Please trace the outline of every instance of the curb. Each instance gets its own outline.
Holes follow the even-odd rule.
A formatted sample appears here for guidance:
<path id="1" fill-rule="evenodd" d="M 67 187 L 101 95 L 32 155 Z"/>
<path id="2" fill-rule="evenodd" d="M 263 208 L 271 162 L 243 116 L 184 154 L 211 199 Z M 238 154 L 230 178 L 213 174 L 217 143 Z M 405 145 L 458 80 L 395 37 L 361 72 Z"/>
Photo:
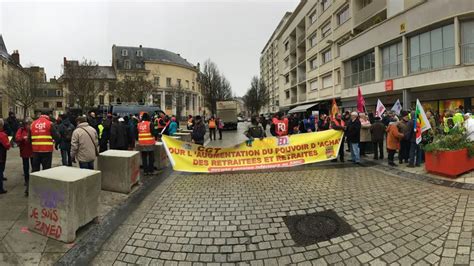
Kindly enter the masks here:
<path id="1" fill-rule="evenodd" d="M 104 216 L 103 221 L 99 224 L 92 225 L 87 234 L 82 238 L 54 264 L 58 266 L 75 265 L 89 265 L 97 254 L 99 253 L 100 249 L 105 242 L 128 217 L 128 214 L 132 213 L 145 198 L 166 179 L 168 178 L 173 171 L 171 167 L 166 167 L 162 173 L 154 177 L 146 179 L 137 190 L 137 191 L 121 204 L 118 207 L 114 208 Z"/>

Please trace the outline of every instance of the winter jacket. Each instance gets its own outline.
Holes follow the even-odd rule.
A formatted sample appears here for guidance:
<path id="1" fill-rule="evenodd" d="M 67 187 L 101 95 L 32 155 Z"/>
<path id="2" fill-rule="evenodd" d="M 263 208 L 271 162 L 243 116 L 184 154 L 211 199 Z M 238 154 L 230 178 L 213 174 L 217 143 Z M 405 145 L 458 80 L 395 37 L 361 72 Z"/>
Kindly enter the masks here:
<path id="1" fill-rule="evenodd" d="M 63 150 L 69 150 L 71 146 L 72 135 L 71 134 L 71 139 L 68 139 L 69 132 L 73 132 L 75 128 L 69 120 L 70 119 L 66 119 L 61 122 L 61 123 L 58 128 L 59 137 L 58 144 L 60 149 Z"/>
<path id="2" fill-rule="evenodd" d="M 346 133 L 347 141 L 351 143 L 358 143 L 360 142 L 360 138 L 361 124 L 359 120 L 359 119 L 354 120 L 353 122 L 351 119 L 347 125 Z"/>
<path id="3" fill-rule="evenodd" d="M 4 129 L 5 133 L 9 136 L 14 136 L 20 126 L 18 121 L 15 116 L 10 116 L 6 119 L 5 123 L 6 121 L 5 125 L 6 125 Z"/>
<path id="4" fill-rule="evenodd" d="M 402 118 L 397 124 L 398 131 L 403 134 L 404 134 L 403 140 L 409 140 L 409 132 L 407 123 L 409 122 L 405 121 Z"/>
<path id="5" fill-rule="evenodd" d="M 170 136 L 172 136 L 177 132 L 178 126 L 177 122 L 173 121 L 171 121 L 169 125 L 168 132 Z"/>
<path id="6" fill-rule="evenodd" d="M 7 158 L 7 150 L 9 150 L 11 146 L 8 137 L 7 133 L 2 128 L 0 131 L 0 161 L 1 163 L 5 163 Z"/>
<path id="7" fill-rule="evenodd" d="M 204 138 L 206 133 L 206 129 L 205 125 L 201 122 L 195 124 L 193 130 L 191 134 L 192 138 L 196 144 L 201 144 L 201 146 L 204 142 Z"/>
<path id="8" fill-rule="evenodd" d="M 372 142 L 379 142 L 384 140 L 384 136 L 385 132 L 386 131 L 385 126 L 382 121 L 378 120 L 380 121 L 375 121 L 375 123 L 371 125 L 370 130 L 371 138 Z"/>
<path id="9" fill-rule="evenodd" d="M 407 122 L 408 132 L 408 138 L 405 138 L 412 143 L 416 143 L 416 134 L 414 130 L 414 123 L 413 119 L 411 119 Z"/>
<path id="10" fill-rule="evenodd" d="M 33 154 L 31 141 L 30 138 L 30 134 L 29 130 L 24 127 L 21 127 L 16 133 L 15 137 L 15 141 L 18 145 L 20 150 L 20 157 L 23 158 L 31 158 Z"/>
<path id="11" fill-rule="evenodd" d="M 97 156 L 96 155 L 96 151 L 98 144 L 98 138 L 97 131 L 86 122 L 83 122 L 77 126 L 73 133 L 72 137 L 71 146 L 71 158 L 75 158 L 79 162 L 91 162 L 95 160 Z"/>
<path id="12" fill-rule="evenodd" d="M 399 150 L 400 148 L 400 141 L 403 137 L 403 134 L 399 132 L 398 128 L 396 123 L 392 122 L 392 124 L 391 122 L 386 130 L 387 134 L 387 149 L 390 150 Z"/>
<path id="13" fill-rule="evenodd" d="M 362 121 L 361 119 L 360 139 L 360 142 L 370 142 L 372 141 L 371 136 L 370 129 L 371 125 L 369 121 L 369 120 Z"/>
<path id="14" fill-rule="evenodd" d="M 127 128 L 125 124 L 120 122 L 116 123 L 113 123 L 111 127 L 110 143 L 110 149 L 112 149 L 127 150 L 130 142 L 129 139 L 129 133 Z"/>

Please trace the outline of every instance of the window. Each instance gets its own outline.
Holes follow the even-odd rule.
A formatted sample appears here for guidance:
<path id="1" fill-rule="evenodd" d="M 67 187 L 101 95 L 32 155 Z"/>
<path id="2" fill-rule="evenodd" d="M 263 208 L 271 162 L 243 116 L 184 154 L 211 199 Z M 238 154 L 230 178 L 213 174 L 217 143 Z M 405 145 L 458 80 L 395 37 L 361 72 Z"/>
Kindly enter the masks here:
<path id="1" fill-rule="evenodd" d="M 141 50 L 137 50 L 136 53 L 137 58 L 138 57 L 142 57 L 143 55 L 143 51 Z"/>
<path id="2" fill-rule="evenodd" d="M 125 60 L 124 63 L 124 68 L 127 69 L 131 69 L 131 65 L 130 60 Z"/>
<path id="3" fill-rule="evenodd" d="M 445 67 L 447 66 L 454 65 L 455 61 L 454 56 L 454 29 L 453 24 L 452 24 L 413 36 L 409 40 L 409 72 L 412 73 Z"/>
<path id="4" fill-rule="evenodd" d="M 47 96 L 48 95 L 48 91 L 47 90 L 43 90 L 43 92 L 42 90 L 43 96 Z"/>
<path id="5" fill-rule="evenodd" d="M 323 26 L 322 26 L 321 30 L 322 38 L 324 38 L 328 36 L 331 32 L 331 25 L 330 21 L 328 22 Z"/>
<path id="6" fill-rule="evenodd" d="M 166 81 L 167 87 L 171 87 L 172 86 L 171 82 L 171 78 L 167 78 Z"/>
<path id="7" fill-rule="evenodd" d="M 470 21 L 464 22 L 461 23 L 461 44 L 462 62 L 467 64 L 474 63 L 474 20 Z"/>
<path id="8" fill-rule="evenodd" d="M 114 99 L 113 95 L 109 95 L 109 104 L 116 102 L 114 100 Z"/>
<path id="9" fill-rule="evenodd" d="M 310 59 L 309 64 L 310 62 L 310 69 L 313 70 L 317 68 L 317 57 Z"/>
<path id="10" fill-rule="evenodd" d="M 323 52 L 322 53 L 323 64 L 328 62 L 332 60 L 331 48 L 329 48 L 329 49 Z"/>
<path id="11" fill-rule="evenodd" d="M 285 46 L 285 51 L 288 51 L 289 47 L 289 41 L 287 41 L 286 43 L 285 41 L 284 48 Z"/>
<path id="12" fill-rule="evenodd" d="M 317 12 L 316 10 L 312 12 L 309 18 L 310 20 L 310 24 L 314 24 L 316 22 L 317 18 Z"/>
<path id="13" fill-rule="evenodd" d="M 123 56 L 128 56 L 128 50 L 124 49 L 122 49 L 121 54 Z"/>
<path id="14" fill-rule="evenodd" d="M 337 15 L 338 26 L 339 25 L 340 25 L 347 21 L 349 18 L 349 6 L 345 6 Z"/>
<path id="15" fill-rule="evenodd" d="M 310 47 L 312 47 L 316 46 L 317 42 L 317 35 L 316 33 L 314 34 L 310 37 Z"/>
<path id="16" fill-rule="evenodd" d="M 159 107 L 163 106 L 161 104 L 161 93 L 154 93 L 153 95 L 152 93 L 153 99 L 153 104 L 158 105 Z"/>
<path id="17" fill-rule="evenodd" d="M 173 98 L 171 93 L 166 93 L 165 96 L 165 109 L 169 110 L 172 109 L 172 98 Z"/>
<path id="18" fill-rule="evenodd" d="M 310 90 L 313 91 L 318 89 L 318 81 L 319 80 L 315 79 L 311 81 L 310 84 Z"/>
<path id="19" fill-rule="evenodd" d="M 189 80 L 186 80 L 186 88 L 189 89 L 190 88 L 189 84 L 190 86 Z"/>
<path id="20" fill-rule="evenodd" d="M 365 83 L 370 82 L 375 80 L 375 60 L 374 51 L 369 52 L 353 59 L 345 64 L 345 73 L 347 73 L 347 76 L 345 76 L 345 83 L 346 89 L 356 85 Z"/>
<path id="21" fill-rule="evenodd" d="M 328 9 L 330 7 L 331 3 L 332 0 L 322 0 L 321 3 L 323 10 L 324 11 Z"/>
<path id="22" fill-rule="evenodd" d="M 289 99 L 290 97 L 290 92 L 291 91 L 287 90 L 286 89 L 285 94 L 286 99 Z"/>
<path id="23" fill-rule="evenodd" d="M 99 95 L 99 105 L 104 105 L 105 99 L 104 95 Z"/>
<path id="24" fill-rule="evenodd" d="M 289 57 L 288 57 L 284 59 L 284 64 L 285 68 L 289 67 Z"/>
<path id="25" fill-rule="evenodd" d="M 43 108 L 49 108 L 49 102 L 43 102 Z"/>
<path id="26" fill-rule="evenodd" d="M 160 77 L 154 77 L 154 85 L 156 86 L 160 86 Z"/>
<path id="27" fill-rule="evenodd" d="M 361 8 L 363 8 L 367 6 L 372 3 L 373 0 L 362 0 L 361 3 Z"/>
<path id="28" fill-rule="evenodd" d="M 181 87 L 181 79 L 177 79 L 177 85 L 180 89 Z"/>
<path id="29" fill-rule="evenodd" d="M 322 80 L 322 84 L 323 82 L 322 87 L 324 88 L 328 88 L 333 86 L 333 83 L 332 74 L 330 74 L 328 75 L 323 77 Z"/>
<path id="30" fill-rule="evenodd" d="M 194 92 L 195 88 L 195 82 L 193 80 L 192 85 L 192 89 Z"/>
<path id="31" fill-rule="evenodd" d="M 382 73 L 383 79 L 386 79 L 401 76 L 403 73 L 402 67 L 403 57 L 402 44 L 403 43 L 399 42 L 382 48 Z"/>
<path id="32" fill-rule="evenodd" d="M 61 90 L 56 90 L 56 96 L 58 96 L 58 97 L 62 95 Z"/>
<path id="33" fill-rule="evenodd" d="M 57 101 L 59 102 L 56 102 L 56 108 L 62 108 L 63 107 L 63 103 L 61 101 Z"/>
<path id="34" fill-rule="evenodd" d="M 286 84 L 290 82 L 290 78 L 289 75 L 286 75 L 285 78 L 285 82 Z"/>
<path id="35" fill-rule="evenodd" d="M 341 82 L 341 73 L 340 69 L 337 69 L 336 72 L 336 84 L 340 84 Z"/>

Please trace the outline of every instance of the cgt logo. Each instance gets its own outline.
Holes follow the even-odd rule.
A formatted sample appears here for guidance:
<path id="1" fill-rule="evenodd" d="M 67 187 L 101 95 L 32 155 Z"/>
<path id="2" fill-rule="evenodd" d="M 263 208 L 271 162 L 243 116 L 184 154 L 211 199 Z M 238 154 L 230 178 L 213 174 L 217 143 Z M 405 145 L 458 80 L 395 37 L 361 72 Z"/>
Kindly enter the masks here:
<path id="1" fill-rule="evenodd" d="M 277 145 L 280 146 L 284 146 L 289 145 L 290 141 L 289 143 L 289 137 L 287 136 L 283 136 L 281 137 L 277 137 Z"/>
<path id="2" fill-rule="evenodd" d="M 147 129 L 147 126 L 144 124 L 140 124 L 139 127 L 140 130 L 143 131 Z"/>
<path id="3" fill-rule="evenodd" d="M 44 121 L 43 123 L 39 123 L 35 124 L 35 125 L 34 127 L 39 130 L 42 130 L 46 128 L 46 124 Z"/>

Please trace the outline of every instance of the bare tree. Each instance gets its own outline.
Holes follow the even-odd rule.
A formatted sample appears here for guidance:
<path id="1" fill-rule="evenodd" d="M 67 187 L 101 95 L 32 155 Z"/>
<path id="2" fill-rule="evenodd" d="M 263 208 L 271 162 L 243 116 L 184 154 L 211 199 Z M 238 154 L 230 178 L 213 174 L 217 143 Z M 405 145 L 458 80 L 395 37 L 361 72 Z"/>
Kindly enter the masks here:
<path id="1" fill-rule="evenodd" d="M 216 102 L 219 101 L 228 100 L 232 99 L 232 92 L 230 84 L 226 78 L 222 75 L 220 73 L 216 64 L 209 59 L 204 63 L 203 71 L 201 75 L 201 80 L 203 87 L 203 96 L 205 101 L 206 107 L 208 107 L 212 114 L 216 114 Z"/>
<path id="2" fill-rule="evenodd" d="M 246 93 L 243 98 L 244 103 L 248 110 L 254 115 L 258 115 L 263 106 L 267 105 L 269 101 L 269 93 L 263 81 L 256 76 L 254 76 L 251 81 L 251 86 Z"/>
<path id="3" fill-rule="evenodd" d="M 2 93 L 8 97 L 11 101 L 20 105 L 23 110 L 23 117 L 27 116 L 28 109 L 34 106 L 37 98 L 37 89 L 38 82 L 29 72 L 25 70 L 20 70 L 18 71 L 11 71 L 7 74 L 6 79 L 6 86 L 2 89 Z"/>
<path id="4" fill-rule="evenodd" d="M 73 105 L 77 104 L 82 111 L 86 111 L 86 108 L 94 106 L 96 95 L 100 92 L 100 88 L 94 85 L 99 73 L 99 68 L 97 62 L 85 59 L 82 62 L 72 61 L 67 62 L 67 64 L 63 66 L 64 70 L 64 74 L 63 77 L 67 85 L 69 96 L 69 105 Z"/>
<path id="5" fill-rule="evenodd" d="M 145 103 L 147 98 L 151 94 L 153 90 L 153 86 L 151 82 L 144 80 L 142 76 L 138 76 L 134 77 L 131 77 L 118 82 L 117 83 L 113 92 L 117 96 L 121 99 L 122 102 L 126 102 L 130 103 L 134 102 L 141 103 Z"/>

